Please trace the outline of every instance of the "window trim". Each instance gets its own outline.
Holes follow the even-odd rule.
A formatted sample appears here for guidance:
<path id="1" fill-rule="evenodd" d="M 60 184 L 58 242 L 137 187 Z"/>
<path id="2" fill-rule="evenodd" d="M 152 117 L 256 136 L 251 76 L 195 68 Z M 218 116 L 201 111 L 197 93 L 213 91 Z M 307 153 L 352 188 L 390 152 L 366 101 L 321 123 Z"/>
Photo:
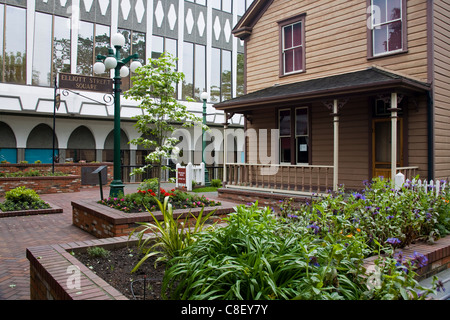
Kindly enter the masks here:
<path id="1" fill-rule="evenodd" d="M 310 165 L 312 162 L 312 135 L 311 124 L 312 126 L 311 117 L 311 107 L 308 103 L 304 105 L 300 105 L 289 107 L 282 107 L 277 109 L 277 127 L 279 131 L 279 141 L 278 139 L 279 146 L 278 150 L 279 156 L 279 164 L 298 165 Z M 297 143 L 297 137 L 304 137 L 308 137 L 308 141 L 307 145 L 308 151 L 308 163 L 303 163 L 298 162 Z M 298 109 L 306 109 L 307 113 L 307 135 L 297 135 L 297 121 L 296 117 Z M 290 135 L 281 135 L 280 120 L 280 112 L 289 110 L 290 114 Z M 290 161 L 286 161 L 282 162 L 281 151 L 281 138 L 290 138 L 291 152 L 291 157 Z"/>
<path id="2" fill-rule="evenodd" d="M 306 71 L 306 40 L 305 35 L 306 17 L 306 13 L 302 13 L 293 17 L 279 21 L 278 20 L 279 36 L 279 78 L 303 73 L 307 72 Z M 284 33 L 283 31 L 284 27 L 295 24 L 297 23 L 301 23 L 302 45 L 302 66 L 303 66 L 302 70 L 299 70 L 287 73 L 284 73 L 284 36 L 283 38 Z"/>
<path id="3" fill-rule="evenodd" d="M 408 34 L 407 5 L 406 0 L 401 0 L 401 7 L 402 39 L 402 49 L 397 50 L 383 53 L 381 54 L 374 55 L 373 46 L 373 30 L 367 26 L 367 60 L 369 60 L 381 58 L 388 57 L 400 54 L 407 53 L 408 51 Z M 371 8 L 373 0 L 366 0 L 367 8 Z M 367 23 L 369 23 L 371 17 L 371 13 L 367 9 Z"/>
<path id="4" fill-rule="evenodd" d="M 307 106 L 300 106 L 302 107 L 298 107 L 294 108 L 295 113 L 295 117 L 294 121 L 295 125 L 295 154 L 296 164 L 305 164 L 309 165 L 311 161 L 310 144 L 310 135 L 311 131 L 310 124 L 311 126 L 310 119 L 310 108 Z M 299 110 L 300 109 L 306 109 L 307 126 L 306 135 L 298 135 L 297 132 L 297 110 Z M 297 139 L 303 137 L 307 137 L 307 142 L 308 162 L 299 162 L 298 152 L 299 152 L 297 149 L 298 145 L 298 141 Z"/>

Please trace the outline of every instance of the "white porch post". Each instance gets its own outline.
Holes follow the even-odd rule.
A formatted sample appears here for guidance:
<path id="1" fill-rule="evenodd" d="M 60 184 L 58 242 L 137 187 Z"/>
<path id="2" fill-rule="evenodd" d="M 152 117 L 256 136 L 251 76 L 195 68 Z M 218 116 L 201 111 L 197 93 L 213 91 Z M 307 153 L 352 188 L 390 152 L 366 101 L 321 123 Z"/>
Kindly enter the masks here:
<path id="1" fill-rule="evenodd" d="M 228 141 L 227 137 L 228 121 L 228 115 L 225 111 L 224 115 L 225 119 L 224 126 L 224 132 L 223 137 L 224 135 L 223 142 L 223 184 L 222 182 L 224 188 L 225 187 L 227 182 L 227 154 L 228 150 L 227 145 Z"/>
<path id="2" fill-rule="evenodd" d="M 333 105 L 333 109 L 334 135 L 334 153 L 333 158 L 334 156 L 333 163 L 334 168 L 333 171 L 333 191 L 337 191 L 338 187 L 338 177 L 339 155 L 339 123 L 338 104 L 338 100 L 334 99 Z"/>
<path id="3" fill-rule="evenodd" d="M 398 101 L 398 97 L 396 92 L 391 93 L 391 151 L 391 181 L 395 182 L 395 178 L 397 169 L 397 135 L 398 135 L 397 131 Z"/>

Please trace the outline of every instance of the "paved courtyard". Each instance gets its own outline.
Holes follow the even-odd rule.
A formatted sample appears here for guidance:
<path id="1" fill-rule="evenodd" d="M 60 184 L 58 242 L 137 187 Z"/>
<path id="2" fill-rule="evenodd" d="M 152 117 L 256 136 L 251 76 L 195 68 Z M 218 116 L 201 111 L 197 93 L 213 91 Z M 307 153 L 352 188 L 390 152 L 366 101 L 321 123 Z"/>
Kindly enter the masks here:
<path id="1" fill-rule="evenodd" d="M 66 243 L 96 239 L 94 236 L 72 225 L 72 214 L 71 201 L 85 199 L 91 199 L 96 200 L 100 199 L 100 191 L 98 187 L 90 189 L 85 189 L 79 192 L 75 193 L 53 194 L 41 195 L 42 199 L 62 208 L 64 213 L 41 215 L 10 217 L 0 218 L 0 300 L 30 300 L 29 285 L 29 262 L 26 257 L 26 248 L 35 246 Z M 132 184 L 125 187 L 125 192 L 134 191 L 138 185 Z M 109 188 L 104 187 L 103 192 L 105 196 L 109 194 Z M 214 193 L 209 197 L 214 200 Z"/>

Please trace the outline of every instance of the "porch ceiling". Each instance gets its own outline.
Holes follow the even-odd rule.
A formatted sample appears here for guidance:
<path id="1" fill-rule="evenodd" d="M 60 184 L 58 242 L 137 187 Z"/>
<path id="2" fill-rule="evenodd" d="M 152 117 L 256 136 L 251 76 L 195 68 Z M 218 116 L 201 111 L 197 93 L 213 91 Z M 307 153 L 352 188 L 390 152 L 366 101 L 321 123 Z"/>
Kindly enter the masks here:
<path id="1" fill-rule="evenodd" d="M 234 113 L 244 113 L 255 108 L 278 106 L 281 104 L 293 102 L 303 102 L 317 100 L 335 99 L 340 97 L 385 92 L 392 92 L 392 91 L 422 93 L 430 90 L 430 84 L 418 81 L 374 67 L 371 67 L 365 70 L 316 79 L 283 85 L 277 85 L 257 91 L 213 105 L 216 109 Z"/>

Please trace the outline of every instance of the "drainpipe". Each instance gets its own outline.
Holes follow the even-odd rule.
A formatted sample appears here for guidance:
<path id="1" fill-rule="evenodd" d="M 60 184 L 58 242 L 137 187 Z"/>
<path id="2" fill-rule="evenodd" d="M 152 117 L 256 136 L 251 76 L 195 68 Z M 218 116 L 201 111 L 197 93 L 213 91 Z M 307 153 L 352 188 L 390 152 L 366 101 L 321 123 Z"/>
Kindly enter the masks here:
<path id="1" fill-rule="evenodd" d="M 428 180 L 434 180 L 434 128 L 433 124 L 434 122 L 434 106 L 432 94 L 430 90 L 427 95 L 427 123 L 428 155 Z"/>

